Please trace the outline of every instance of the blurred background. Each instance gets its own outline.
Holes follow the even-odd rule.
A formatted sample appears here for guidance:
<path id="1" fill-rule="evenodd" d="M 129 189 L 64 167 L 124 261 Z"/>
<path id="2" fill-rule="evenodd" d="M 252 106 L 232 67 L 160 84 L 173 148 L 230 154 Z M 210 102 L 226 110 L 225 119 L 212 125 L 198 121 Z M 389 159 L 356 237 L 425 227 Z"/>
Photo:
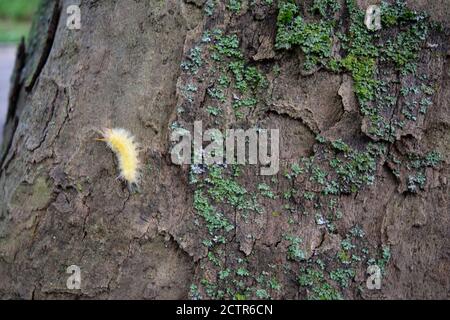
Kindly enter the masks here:
<path id="1" fill-rule="evenodd" d="M 15 60 L 16 48 L 22 37 L 27 37 L 31 25 L 32 17 L 38 6 L 40 0 L 0 0 L 0 144 L 1 144 L 3 133 L 3 128 L 7 110 L 9 88 L 10 84 L 10 80 Z"/>

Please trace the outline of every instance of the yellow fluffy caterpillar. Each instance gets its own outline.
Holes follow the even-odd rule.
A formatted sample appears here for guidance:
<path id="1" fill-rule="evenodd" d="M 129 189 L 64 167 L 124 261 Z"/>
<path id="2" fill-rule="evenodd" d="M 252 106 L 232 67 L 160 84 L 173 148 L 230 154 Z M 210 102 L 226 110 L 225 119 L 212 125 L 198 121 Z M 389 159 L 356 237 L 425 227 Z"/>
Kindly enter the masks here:
<path id="1" fill-rule="evenodd" d="M 119 178 L 125 179 L 130 188 L 138 185 L 140 177 L 140 163 L 138 157 L 139 152 L 137 143 L 131 133 L 124 129 L 120 128 L 115 128 L 111 129 L 103 129 L 100 133 L 103 137 L 97 140 L 106 142 L 110 149 L 116 154 L 119 164 L 120 173 Z"/>

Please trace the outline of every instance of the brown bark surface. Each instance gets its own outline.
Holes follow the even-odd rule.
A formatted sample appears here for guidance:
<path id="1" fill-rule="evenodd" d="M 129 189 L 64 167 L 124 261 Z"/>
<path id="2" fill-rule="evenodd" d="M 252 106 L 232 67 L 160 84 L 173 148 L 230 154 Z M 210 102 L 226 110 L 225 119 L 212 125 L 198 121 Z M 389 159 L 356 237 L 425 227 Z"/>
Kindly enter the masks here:
<path id="1" fill-rule="evenodd" d="M 443 28 L 421 44 L 417 73 L 428 75 L 433 82 L 432 104 L 426 114 L 401 129 L 377 160 L 373 184 L 333 197 L 320 197 L 320 201 L 307 201 L 307 193 L 322 194 L 313 174 L 286 179 L 285 174 L 302 157 L 326 158 L 327 153 L 315 137 L 319 135 L 330 141 L 341 139 L 356 149 L 378 140 L 367 129 L 367 118 L 360 111 L 352 78 L 348 72 L 332 72 L 321 67 L 309 72 L 303 72 L 304 54 L 299 48 L 281 51 L 274 49 L 278 9 L 275 1 L 243 1 L 239 13 L 226 8 L 227 1 L 217 1 L 212 16 L 205 14 L 205 0 L 81 1 L 82 29 L 77 31 L 66 28 L 66 9 L 73 1 L 45 0 L 37 14 L 29 42 L 19 47 L 4 139 L 0 155 L 0 298 L 42 299 L 105 298 L 157 299 L 204 298 L 252 298 L 297 299 L 309 298 L 330 284 L 343 299 L 448 298 L 450 286 L 450 208 L 448 183 L 450 154 L 450 43 L 448 1 L 408 1 L 409 7 L 430 12 L 431 20 L 442 23 Z M 274 177 L 259 177 L 257 167 L 245 166 L 238 177 L 224 172 L 221 180 L 229 189 L 222 199 L 209 198 L 213 207 L 234 225 L 233 231 L 211 234 L 196 202 L 199 189 L 205 194 L 217 185 L 193 183 L 190 167 L 173 165 L 170 156 L 170 132 L 175 125 L 189 128 L 195 120 L 203 120 L 204 127 L 245 128 L 255 126 L 280 129 L 280 173 Z M 236 33 L 246 66 L 255 66 L 267 79 L 267 87 L 256 95 L 259 101 L 237 118 L 233 105 L 236 93 L 232 85 L 225 89 L 221 116 L 213 117 L 206 109 L 219 103 L 209 93 L 216 83 L 223 66 L 210 57 L 205 32 L 218 29 L 228 36 Z M 117 161 L 106 145 L 97 141 L 99 128 L 123 127 L 133 133 L 142 148 L 143 174 L 139 192 L 130 192 L 125 183 L 117 179 Z M 423 158 L 431 151 L 439 152 L 441 160 L 437 166 L 423 168 L 426 181 L 418 192 L 408 192 L 408 167 L 397 168 L 396 158 L 408 163 L 410 153 Z M 384 266 L 381 290 L 367 290 L 366 270 L 371 258 Z M 66 268 L 78 264 L 82 273 L 82 290 L 68 290 Z M 325 276 L 309 286 L 302 286 L 298 281 L 308 270 L 321 270 Z M 328 206 L 343 214 L 331 227 L 319 219 L 327 219 Z M 250 211 L 230 203 L 232 195 L 246 200 L 244 204 L 257 203 Z M 200 47 L 202 62 L 196 67 L 189 58 L 194 47 Z M 351 269 L 353 273 L 344 285 L 340 280 L 337 271 Z M 393 72 L 399 83 L 413 83 L 412 79 Z M 219 235 L 226 239 L 211 246 L 204 244 Z M 354 247 L 350 252 L 341 249 L 349 238 Z M 362 9 L 373 1 L 357 1 Z M 362 230 L 364 235 L 349 236 L 353 231 Z M 402 112 L 394 108 L 391 120 Z M 304 256 L 300 259 L 294 257 L 299 249 Z M 180 67 L 187 61 L 191 63 L 189 68 Z M 297 191 L 286 199 L 285 192 Z M 401 96 L 399 85 L 393 94 Z M 346 16 L 344 5 L 341 13 L 343 21 Z M 388 247 L 390 259 L 383 255 Z M 350 267 L 342 260 L 352 260 Z"/>

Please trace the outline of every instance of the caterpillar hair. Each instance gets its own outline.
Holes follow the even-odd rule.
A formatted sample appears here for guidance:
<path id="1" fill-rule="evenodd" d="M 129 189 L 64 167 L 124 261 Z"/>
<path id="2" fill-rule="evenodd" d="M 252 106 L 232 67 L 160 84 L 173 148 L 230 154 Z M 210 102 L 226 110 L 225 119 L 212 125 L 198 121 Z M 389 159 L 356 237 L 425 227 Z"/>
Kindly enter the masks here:
<path id="1" fill-rule="evenodd" d="M 135 141 L 135 139 L 131 133 L 125 129 L 119 128 L 107 129 L 107 128 L 100 131 L 102 138 L 96 140 L 100 141 L 104 141 L 115 154 L 118 160 L 120 173 L 119 178 L 123 179 L 127 182 L 130 189 L 137 187 L 140 179 L 140 173 L 141 165 L 138 158 L 139 150 L 138 151 L 139 146 Z"/>

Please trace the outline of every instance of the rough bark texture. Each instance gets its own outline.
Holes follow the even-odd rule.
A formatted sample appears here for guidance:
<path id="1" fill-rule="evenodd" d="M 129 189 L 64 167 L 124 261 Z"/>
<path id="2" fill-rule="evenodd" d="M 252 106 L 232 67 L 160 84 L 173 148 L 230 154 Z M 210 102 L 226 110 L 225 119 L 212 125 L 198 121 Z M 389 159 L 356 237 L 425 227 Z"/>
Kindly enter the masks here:
<path id="1" fill-rule="evenodd" d="M 299 45 L 288 50 L 275 49 L 278 11 L 277 1 L 234 1 L 242 6 L 234 11 L 229 1 L 179 0 L 80 1 L 83 28 L 77 32 L 66 28 L 65 8 L 74 1 L 44 1 L 38 13 L 29 42 L 19 47 L 4 141 L 0 156 L 0 297 L 28 299 L 119 298 L 153 299 L 204 298 L 346 298 L 350 299 L 449 298 L 450 260 L 449 171 L 450 151 L 450 69 L 448 0 L 408 1 L 410 8 L 429 11 L 431 21 L 441 22 L 442 28 L 432 29 L 417 54 L 417 75 L 403 74 L 387 63 L 379 63 L 380 79 L 394 83 L 382 94 L 397 97 L 397 104 L 380 116 L 405 122 L 392 136 L 378 136 L 371 131 L 370 117 L 361 110 L 352 75 L 348 70 L 332 71 L 319 63 L 305 72 L 306 53 Z M 228 167 L 219 169 L 180 167 L 170 163 L 170 135 L 172 127 L 190 128 L 194 120 L 203 120 L 203 128 L 248 128 L 254 126 L 280 129 L 281 172 L 275 177 L 261 177 L 254 166 L 241 167 L 239 175 Z M 122 127 L 131 131 L 142 146 L 143 177 L 139 193 L 131 193 L 117 177 L 117 161 L 104 144 L 94 140 L 102 127 Z M 334 155 L 344 163 L 352 157 L 345 147 L 364 152 L 371 141 L 384 148 L 376 157 L 371 178 L 355 187 L 332 169 L 329 163 Z M 401 108 L 409 97 L 400 93 L 402 87 L 432 88 L 428 98 L 420 91 L 417 98 L 431 100 L 427 111 L 416 115 L 416 121 L 405 121 Z M 366 289 L 367 264 L 378 264 L 383 272 L 381 291 Z M 82 270 L 82 290 L 66 289 L 66 267 L 77 264 Z M 242 62 L 246 92 L 237 89 L 238 74 L 227 68 L 232 62 Z M 309 21 L 317 21 L 317 15 L 308 10 L 313 1 L 305 1 L 298 10 Z M 335 16 L 348 27 L 349 12 L 343 0 Z M 341 180 L 339 192 L 324 192 L 328 181 Z M 345 55 L 335 36 L 333 55 Z M 211 219 L 218 223 L 226 221 L 235 228 L 211 226 Z M 356 1 L 362 10 L 376 1 Z M 235 105 L 249 98 L 257 101 L 246 106 Z M 237 48 L 226 37 L 236 34 Z M 265 80 L 252 77 L 252 66 Z M 420 75 L 427 75 L 426 84 L 417 82 Z M 429 154 L 440 155 L 436 162 Z"/>

